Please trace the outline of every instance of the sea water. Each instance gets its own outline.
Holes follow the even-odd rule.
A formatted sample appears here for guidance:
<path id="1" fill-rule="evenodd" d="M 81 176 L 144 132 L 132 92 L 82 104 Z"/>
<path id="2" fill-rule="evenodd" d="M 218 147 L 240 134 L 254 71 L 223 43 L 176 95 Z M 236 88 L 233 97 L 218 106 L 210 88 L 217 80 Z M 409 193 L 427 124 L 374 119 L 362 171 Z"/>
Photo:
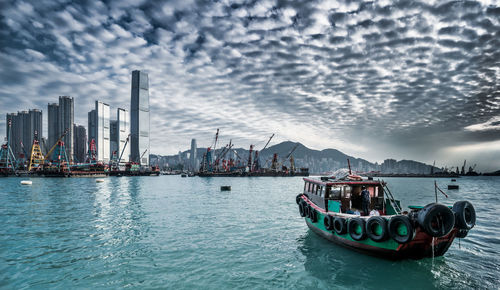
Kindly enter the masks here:
<path id="1" fill-rule="evenodd" d="M 12 289 L 35 288 L 115 288 L 230 289 L 270 289 L 274 288 L 323 289 L 348 288 L 352 289 L 451 288 L 497 288 L 500 283 L 500 225 L 498 218 L 500 207 L 500 177 L 465 177 L 456 179 L 460 190 L 445 190 L 451 179 L 437 179 L 438 184 L 450 197 L 439 194 L 439 201 L 449 205 L 459 200 L 469 200 L 477 210 L 477 225 L 459 244 L 457 239 L 444 256 L 420 260 L 390 261 L 360 254 L 333 244 L 310 231 L 299 214 L 295 198 L 303 189 L 303 179 L 266 177 L 244 178 L 182 178 L 178 176 L 153 177 L 110 177 L 97 184 L 94 178 L 28 178 L 33 181 L 31 186 L 20 185 L 21 178 L 0 178 L 0 288 Z M 385 178 L 391 190 L 404 207 L 434 202 L 434 178 Z M 233 191 L 220 191 L 221 185 L 230 185 Z"/>

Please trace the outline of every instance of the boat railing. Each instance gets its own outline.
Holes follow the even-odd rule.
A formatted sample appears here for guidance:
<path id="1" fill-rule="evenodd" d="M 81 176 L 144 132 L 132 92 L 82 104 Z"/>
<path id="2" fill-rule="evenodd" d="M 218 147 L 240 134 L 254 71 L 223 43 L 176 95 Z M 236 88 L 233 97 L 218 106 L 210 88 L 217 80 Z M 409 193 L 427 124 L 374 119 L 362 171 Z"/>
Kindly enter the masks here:
<path id="1" fill-rule="evenodd" d="M 384 181 L 382 181 L 383 190 L 386 194 L 388 198 L 389 202 L 394 209 L 397 213 L 397 214 L 401 214 L 402 210 L 398 203 L 396 201 L 394 197 Z"/>

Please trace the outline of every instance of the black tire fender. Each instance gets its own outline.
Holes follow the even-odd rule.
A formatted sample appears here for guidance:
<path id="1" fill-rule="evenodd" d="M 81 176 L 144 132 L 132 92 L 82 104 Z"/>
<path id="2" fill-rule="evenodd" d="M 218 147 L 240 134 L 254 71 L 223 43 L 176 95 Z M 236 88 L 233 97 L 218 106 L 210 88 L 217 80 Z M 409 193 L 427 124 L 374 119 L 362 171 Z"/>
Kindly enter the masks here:
<path id="1" fill-rule="evenodd" d="M 388 226 L 388 231 L 391 238 L 400 244 L 404 244 L 409 242 L 414 239 L 415 232 L 414 228 L 408 216 L 401 215 L 397 215 L 392 217 L 389 221 Z"/>
<path id="2" fill-rule="evenodd" d="M 303 200 L 302 197 L 304 194 L 302 193 L 296 196 L 296 203 L 298 204 Z"/>
<path id="3" fill-rule="evenodd" d="M 340 217 L 336 217 L 333 221 L 333 226 L 335 231 L 338 235 L 342 235 L 346 233 L 347 231 L 346 221 L 345 219 Z"/>
<path id="4" fill-rule="evenodd" d="M 306 215 L 305 208 L 305 204 L 304 202 L 300 202 L 299 205 L 299 212 L 301 217 L 305 217 Z"/>
<path id="5" fill-rule="evenodd" d="M 364 240 L 366 237 L 366 233 L 365 220 L 360 218 L 355 217 L 357 218 L 353 218 L 349 219 L 347 228 L 351 238 L 357 241 Z M 356 232 L 357 228 L 360 232 Z"/>
<path id="6" fill-rule="evenodd" d="M 387 221 L 383 217 L 377 216 L 371 216 L 366 223 L 366 232 L 368 237 L 374 241 L 379 242 L 386 240 L 388 235 L 387 232 Z"/>
<path id="7" fill-rule="evenodd" d="M 332 230 L 334 229 L 334 218 L 330 215 L 325 215 L 324 220 L 324 225 L 326 229 L 331 231 Z"/>
<path id="8" fill-rule="evenodd" d="M 455 224 L 455 215 L 451 209 L 446 206 L 442 204 L 432 203 L 425 206 L 418 214 L 417 220 L 419 224 L 426 233 L 433 237 L 441 237 L 446 235 L 450 233 L 453 228 Z"/>
<path id="9" fill-rule="evenodd" d="M 309 212 L 310 216 L 309 217 L 311 220 L 311 222 L 316 223 L 317 221 L 317 213 L 313 207 L 311 206 L 309 206 Z"/>
<path id="10" fill-rule="evenodd" d="M 310 208 L 309 205 L 306 203 L 304 203 L 304 209 L 305 217 L 308 218 L 310 217 L 310 210 L 309 212 Z"/>
<path id="11" fill-rule="evenodd" d="M 472 229 L 475 225 L 476 221 L 476 214 L 475 210 L 473 206 L 470 202 L 466 201 L 457 201 L 453 206 L 452 210 L 455 214 L 455 222 L 457 227 L 462 230 L 468 230 Z"/>

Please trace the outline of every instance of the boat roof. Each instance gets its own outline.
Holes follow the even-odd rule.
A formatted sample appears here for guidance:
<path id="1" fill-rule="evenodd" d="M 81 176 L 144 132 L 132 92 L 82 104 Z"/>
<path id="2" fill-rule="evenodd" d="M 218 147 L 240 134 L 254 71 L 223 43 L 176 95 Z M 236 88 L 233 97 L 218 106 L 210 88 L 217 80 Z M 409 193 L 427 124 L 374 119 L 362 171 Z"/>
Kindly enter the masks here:
<path id="1" fill-rule="evenodd" d="M 360 181 L 354 180 L 333 180 L 323 181 L 318 179 L 312 178 L 303 178 L 304 181 L 308 182 L 312 182 L 317 184 L 326 185 L 324 186 L 333 185 L 381 185 L 385 182 L 378 180 L 358 180 Z"/>

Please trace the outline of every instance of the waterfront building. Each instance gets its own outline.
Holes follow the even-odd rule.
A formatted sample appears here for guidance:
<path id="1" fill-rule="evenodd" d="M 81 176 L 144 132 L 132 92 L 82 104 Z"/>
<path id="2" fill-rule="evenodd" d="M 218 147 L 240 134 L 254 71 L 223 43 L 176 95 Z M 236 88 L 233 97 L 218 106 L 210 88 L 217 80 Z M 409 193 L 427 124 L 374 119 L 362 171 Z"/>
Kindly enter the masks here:
<path id="1" fill-rule="evenodd" d="M 59 96 L 58 117 L 58 124 L 57 139 L 65 132 L 67 132 L 62 140 L 64 143 L 66 149 L 66 153 L 71 163 L 73 160 L 73 135 L 74 113 L 74 101 L 73 97 L 67 96 Z"/>
<path id="2" fill-rule="evenodd" d="M 22 132 L 20 132 L 20 126 L 19 122 L 22 122 L 22 118 L 18 119 L 17 113 L 11 113 L 6 115 L 7 132 L 7 137 L 10 142 L 10 146 L 13 153 L 16 158 L 18 158 L 21 150 L 20 143 L 22 136 Z M 11 124 L 10 131 L 9 129 L 9 119 Z"/>
<path id="3" fill-rule="evenodd" d="M 128 111 L 119 107 L 117 110 L 117 134 L 116 138 L 118 147 L 117 145 L 118 159 L 122 153 L 122 157 L 119 164 L 125 165 L 125 163 L 129 161 L 130 157 L 130 139 L 127 144 L 127 139 L 130 134 L 130 116 Z"/>
<path id="4" fill-rule="evenodd" d="M 16 158 L 21 157 L 27 158 L 30 153 L 36 131 L 39 141 L 42 137 L 42 111 L 37 109 L 32 109 L 28 111 L 21 111 L 17 113 L 6 114 L 6 129 L 7 137 L 11 142 L 10 146 Z M 8 126 L 10 119 L 11 125 L 10 133 Z"/>
<path id="5" fill-rule="evenodd" d="M 59 126 L 58 122 L 59 118 L 59 105 L 56 103 L 49 103 L 48 106 L 48 142 L 47 146 L 49 150 L 56 142 L 60 136 L 59 133 Z"/>
<path id="6" fill-rule="evenodd" d="M 110 149 L 111 159 L 114 160 L 118 160 L 119 153 L 118 150 L 118 132 L 117 134 L 118 128 L 118 121 L 116 120 L 111 120 L 110 123 Z"/>
<path id="7" fill-rule="evenodd" d="M 197 144 L 196 139 L 192 139 L 191 141 L 190 158 L 190 170 L 194 172 L 197 172 L 198 165 L 197 162 Z"/>
<path id="8" fill-rule="evenodd" d="M 93 139 L 95 143 L 97 152 L 96 153 L 96 160 L 102 162 L 108 163 L 110 160 L 110 109 L 109 105 L 99 101 L 95 101 L 95 109 L 88 113 L 89 135 L 89 143 Z"/>
<path id="9" fill-rule="evenodd" d="M 87 137 L 86 130 L 84 126 L 74 124 L 73 128 L 74 136 L 73 140 L 74 148 L 74 157 L 76 162 L 83 163 L 86 161 L 87 147 Z"/>
<path id="10" fill-rule="evenodd" d="M 138 162 L 142 165 L 149 166 L 150 142 L 150 134 L 149 99 L 149 89 L 148 74 L 137 70 L 132 72 L 131 93 L 131 120 L 130 129 L 131 133 L 130 148 L 131 161 Z"/>

